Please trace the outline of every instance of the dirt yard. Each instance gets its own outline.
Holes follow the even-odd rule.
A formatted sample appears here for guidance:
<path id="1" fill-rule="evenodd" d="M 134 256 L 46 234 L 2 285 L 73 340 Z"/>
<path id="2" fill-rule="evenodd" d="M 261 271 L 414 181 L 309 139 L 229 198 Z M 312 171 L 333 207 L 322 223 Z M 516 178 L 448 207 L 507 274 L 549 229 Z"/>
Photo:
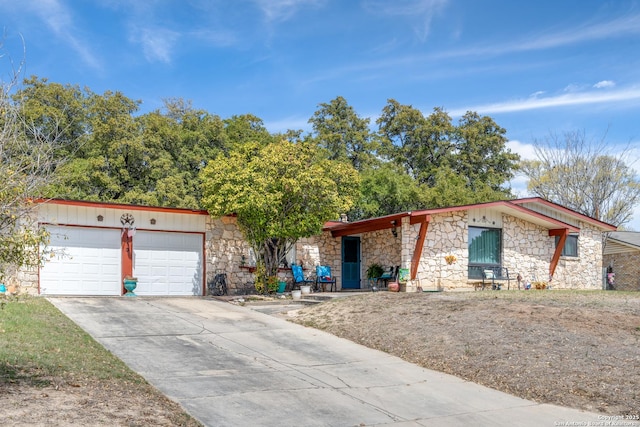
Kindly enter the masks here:
<path id="1" fill-rule="evenodd" d="M 8 384 L 0 382 L 0 425 L 7 426 L 125 426 L 131 427 L 144 426 L 181 426 L 194 427 L 202 425 L 185 414 L 182 408 L 176 403 L 170 400 L 149 385 L 129 383 L 120 381 L 99 381 L 85 382 L 81 380 L 59 377 L 55 378 L 40 378 L 41 381 L 51 381 L 50 385 L 35 384 L 32 382 L 19 380 Z M 29 376 L 34 373 L 24 373 Z"/>
<path id="2" fill-rule="evenodd" d="M 291 320 L 304 325 L 318 328 L 372 348 L 381 350 L 423 367 L 440 371 L 527 399 L 637 420 L 640 413 L 640 293 L 540 291 L 480 291 L 448 293 L 370 293 L 338 299 L 288 314 Z"/>

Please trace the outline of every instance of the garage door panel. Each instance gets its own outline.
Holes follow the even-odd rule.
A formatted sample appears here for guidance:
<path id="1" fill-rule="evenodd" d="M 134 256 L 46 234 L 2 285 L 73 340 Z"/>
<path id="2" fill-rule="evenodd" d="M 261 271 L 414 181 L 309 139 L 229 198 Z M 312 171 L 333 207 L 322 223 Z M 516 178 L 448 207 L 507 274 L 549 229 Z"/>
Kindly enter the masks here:
<path id="1" fill-rule="evenodd" d="M 202 295 L 202 258 L 203 235 L 195 234 L 160 232 L 150 232 L 138 231 L 134 238 L 134 274 L 138 279 L 138 285 L 135 292 L 140 295 Z"/>
<path id="2" fill-rule="evenodd" d="M 120 260 L 121 255 L 120 230 L 86 228 L 78 227 L 48 226 L 47 230 L 51 233 L 49 249 L 54 250 L 55 257 L 48 259 L 40 270 L 40 289 L 42 294 L 81 295 L 121 295 L 120 277 L 121 273 Z"/>

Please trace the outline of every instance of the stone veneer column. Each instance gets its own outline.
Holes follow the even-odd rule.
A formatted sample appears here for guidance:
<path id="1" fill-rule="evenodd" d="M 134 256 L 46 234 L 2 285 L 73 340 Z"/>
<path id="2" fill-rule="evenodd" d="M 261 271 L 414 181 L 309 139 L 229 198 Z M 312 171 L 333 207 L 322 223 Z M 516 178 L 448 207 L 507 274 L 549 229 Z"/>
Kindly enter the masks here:
<path id="1" fill-rule="evenodd" d="M 330 265 L 333 275 L 337 277 L 337 290 L 341 289 L 342 264 L 341 263 L 341 237 L 333 238 L 330 232 L 324 232 L 320 235 L 302 239 L 299 240 L 296 247 L 296 258 L 303 263 L 303 267 L 313 276 L 315 276 L 315 267 L 318 265 Z"/>
<path id="2" fill-rule="evenodd" d="M 432 215 L 427 230 L 426 237 L 414 285 L 420 286 L 424 289 L 452 289 L 466 286 L 467 278 L 467 261 L 468 257 L 467 242 L 467 214 L 463 211 Z M 415 244 L 419 229 L 419 224 L 409 227 L 413 230 L 405 243 L 403 239 L 403 262 L 406 258 L 409 266 L 415 248 Z M 452 265 L 447 264 L 444 257 L 448 255 L 456 256 L 456 260 Z"/>

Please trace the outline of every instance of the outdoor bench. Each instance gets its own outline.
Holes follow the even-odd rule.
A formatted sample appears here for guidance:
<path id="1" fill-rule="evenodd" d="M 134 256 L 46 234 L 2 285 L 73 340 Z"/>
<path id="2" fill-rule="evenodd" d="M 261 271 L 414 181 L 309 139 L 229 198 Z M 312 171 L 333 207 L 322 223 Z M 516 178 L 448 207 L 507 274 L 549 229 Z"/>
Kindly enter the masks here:
<path id="1" fill-rule="evenodd" d="M 508 269 L 504 267 L 492 267 L 488 268 L 484 268 L 482 275 L 482 289 L 484 290 L 485 286 L 491 283 L 491 290 L 501 290 L 501 282 L 507 281 L 508 289 L 510 289 L 510 280 L 513 280 L 509 275 Z"/>

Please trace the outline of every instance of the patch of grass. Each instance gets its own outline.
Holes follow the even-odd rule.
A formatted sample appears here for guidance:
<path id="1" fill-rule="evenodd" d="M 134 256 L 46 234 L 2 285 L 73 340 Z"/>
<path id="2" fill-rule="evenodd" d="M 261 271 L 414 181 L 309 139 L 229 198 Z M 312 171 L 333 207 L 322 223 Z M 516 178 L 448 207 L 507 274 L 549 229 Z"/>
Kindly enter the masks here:
<path id="1" fill-rule="evenodd" d="M 8 303 L 0 313 L 0 381 L 28 381 L 35 385 L 47 385 L 48 377 L 57 377 L 72 378 L 77 381 L 87 377 L 102 380 L 118 379 L 144 384 L 144 380 L 82 330 L 45 299 L 36 297 L 26 297 L 16 301 Z"/>
<path id="2" fill-rule="evenodd" d="M 474 357 L 476 354 L 476 352 L 472 349 L 470 344 L 469 343 L 465 343 L 464 346 L 464 355 L 467 357 Z"/>

